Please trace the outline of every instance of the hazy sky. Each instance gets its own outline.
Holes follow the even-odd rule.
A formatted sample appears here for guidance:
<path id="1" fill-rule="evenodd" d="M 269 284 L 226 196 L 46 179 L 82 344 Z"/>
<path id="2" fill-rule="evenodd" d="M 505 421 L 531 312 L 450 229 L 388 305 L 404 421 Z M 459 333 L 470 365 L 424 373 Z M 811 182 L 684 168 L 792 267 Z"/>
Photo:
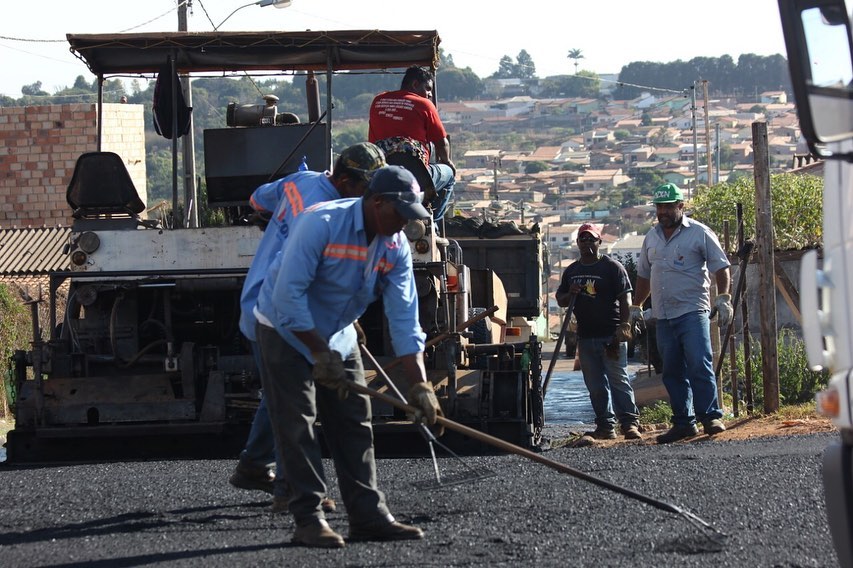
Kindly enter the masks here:
<path id="1" fill-rule="evenodd" d="M 457 66 L 470 67 L 482 78 L 496 71 L 501 56 L 515 58 L 523 48 L 532 56 L 538 77 L 574 73 L 573 61 L 565 57 L 570 49 L 580 49 L 584 56 L 578 68 L 603 73 L 618 73 L 622 66 L 632 61 L 666 62 L 700 56 L 716 57 L 727 54 L 736 60 L 741 53 L 786 54 L 776 0 L 718 0 L 706 3 L 678 0 L 526 0 L 522 1 L 432 0 L 407 4 L 391 0 L 293 0 L 292 7 L 281 9 L 248 5 L 222 24 L 222 30 L 280 30 L 284 31 L 350 29 L 437 30 L 442 39 L 441 47 L 452 56 Z M 78 74 L 93 79 L 87 68 L 69 52 L 65 33 L 96 33 L 177 31 L 177 0 L 0 0 L 3 17 L 0 21 L 0 93 L 18 98 L 21 86 L 40 81 L 47 92 L 72 85 Z M 210 31 L 235 9 L 248 3 L 241 0 L 191 0 L 189 31 Z"/>

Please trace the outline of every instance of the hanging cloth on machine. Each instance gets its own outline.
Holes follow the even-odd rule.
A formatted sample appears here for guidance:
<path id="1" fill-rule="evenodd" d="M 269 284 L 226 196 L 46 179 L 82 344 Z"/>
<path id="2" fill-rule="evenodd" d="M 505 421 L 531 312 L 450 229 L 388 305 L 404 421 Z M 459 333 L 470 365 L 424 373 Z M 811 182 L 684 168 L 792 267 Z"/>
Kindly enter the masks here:
<path id="1" fill-rule="evenodd" d="M 154 127 L 157 134 L 169 139 L 173 139 L 173 120 L 172 93 L 173 85 L 177 87 L 177 119 L 178 137 L 188 134 L 191 126 L 191 116 L 192 108 L 186 105 L 181 83 L 177 73 L 173 71 L 169 58 L 159 70 L 154 88 L 153 109 L 153 117 Z"/>

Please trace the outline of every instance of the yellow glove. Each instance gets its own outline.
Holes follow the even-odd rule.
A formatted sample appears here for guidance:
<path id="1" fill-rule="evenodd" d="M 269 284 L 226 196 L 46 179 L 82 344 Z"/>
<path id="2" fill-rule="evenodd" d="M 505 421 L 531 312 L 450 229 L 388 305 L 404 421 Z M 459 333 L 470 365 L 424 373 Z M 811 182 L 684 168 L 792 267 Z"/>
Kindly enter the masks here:
<path id="1" fill-rule="evenodd" d="M 342 400 L 346 398 L 349 392 L 344 365 L 340 354 L 332 350 L 313 353 L 315 361 L 312 371 L 312 375 L 316 383 L 326 388 L 337 391 L 340 399 Z"/>
<path id="2" fill-rule="evenodd" d="M 632 337 L 632 326 L 630 322 L 621 322 L 614 335 L 614 338 L 619 342 L 627 342 L 631 341 Z"/>
<path id="3" fill-rule="evenodd" d="M 413 385 L 408 392 L 407 399 L 409 405 L 416 407 L 415 414 L 408 417 L 415 423 L 424 423 L 429 426 L 435 426 L 437 417 L 444 416 L 436 397 L 431 382 L 420 382 Z M 437 437 L 443 435 L 443 427 L 439 425 L 432 430 Z"/>

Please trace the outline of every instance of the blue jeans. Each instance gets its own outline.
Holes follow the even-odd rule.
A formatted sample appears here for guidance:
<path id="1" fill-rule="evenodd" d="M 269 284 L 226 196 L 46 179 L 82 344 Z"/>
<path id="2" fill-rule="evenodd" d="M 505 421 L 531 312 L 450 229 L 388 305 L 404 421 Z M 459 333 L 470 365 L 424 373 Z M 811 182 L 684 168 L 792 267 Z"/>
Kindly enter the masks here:
<path id="1" fill-rule="evenodd" d="M 722 413 L 718 405 L 717 386 L 713 368 L 710 334 L 710 323 L 707 311 L 694 311 L 670 320 L 657 320 L 656 327 L 658 349 L 662 359 L 664 385 L 669 395 L 673 414 L 672 421 L 675 426 L 688 426 L 696 423 L 696 419 L 702 422 L 722 418 Z"/>
<path id="2" fill-rule="evenodd" d="M 436 222 L 442 219 L 450 202 L 452 196 L 455 179 L 453 169 L 449 166 L 445 164 L 430 164 L 429 169 L 435 188 L 436 195 L 433 199 L 430 204 L 433 210 L 433 217 Z"/>
<path id="3" fill-rule="evenodd" d="M 623 429 L 638 422 L 639 412 L 636 406 L 634 393 L 629 381 L 627 371 L 627 342 L 620 342 L 618 359 L 610 359 L 605 352 L 605 348 L 612 340 L 612 336 L 607 337 L 579 338 L 577 346 L 583 376 L 596 417 L 595 422 L 598 427 L 613 428 L 617 420 Z"/>
<path id="4" fill-rule="evenodd" d="M 288 507 L 297 525 L 301 526 L 325 518 L 320 504 L 327 492 L 316 423 L 319 418 L 322 423 L 324 438 L 334 462 L 341 494 L 351 526 L 385 523 L 393 519 L 386 506 L 384 494 L 377 488 L 370 401 L 367 396 L 350 392 L 344 400 L 339 399 L 337 392 L 315 384 L 312 374 L 312 365 L 273 328 L 257 324 L 257 339 L 261 353 L 263 369 L 261 373 L 275 440 L 276 452 L 280 458 L 291 492 Z M 360 352 L 356 349 L 345 358 L 344 365 L 349 378 L 362 386 L 366 385 Z"/>
<path id="5" fill-rule="evenodd" d="M 285 484 L 280 482 L 284 479 L 282 466 L 275 452 L 274 440 L 272 428 L 265 398 L 262 394 L 258 408 L 255 413 L 246 444 L 240 455 L 240 461 L 246 465 L 253 467 L 267 467 L 270 463 L 275 462 L 276 472 L 275 476 L 279 483 L 274 483 L 274 495 L 279 496 L 284 496 L 286 492 Z M 257 369 L 262 372 L 260 352 L 256 341 L 250 342 Z"/>

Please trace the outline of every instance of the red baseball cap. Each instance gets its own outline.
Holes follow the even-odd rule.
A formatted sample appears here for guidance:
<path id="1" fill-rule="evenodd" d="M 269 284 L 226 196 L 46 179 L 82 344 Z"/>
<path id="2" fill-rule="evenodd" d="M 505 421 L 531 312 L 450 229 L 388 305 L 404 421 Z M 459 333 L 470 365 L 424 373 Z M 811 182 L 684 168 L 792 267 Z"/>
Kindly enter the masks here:
<path id="1" fill-rule="evenodd" d="M 580 236 L 583 232 L 589 233 L 597 239 L 602 239 L 599 230 L 593 224 L 585 223 L 579 227 L 577 235 Z"/>

